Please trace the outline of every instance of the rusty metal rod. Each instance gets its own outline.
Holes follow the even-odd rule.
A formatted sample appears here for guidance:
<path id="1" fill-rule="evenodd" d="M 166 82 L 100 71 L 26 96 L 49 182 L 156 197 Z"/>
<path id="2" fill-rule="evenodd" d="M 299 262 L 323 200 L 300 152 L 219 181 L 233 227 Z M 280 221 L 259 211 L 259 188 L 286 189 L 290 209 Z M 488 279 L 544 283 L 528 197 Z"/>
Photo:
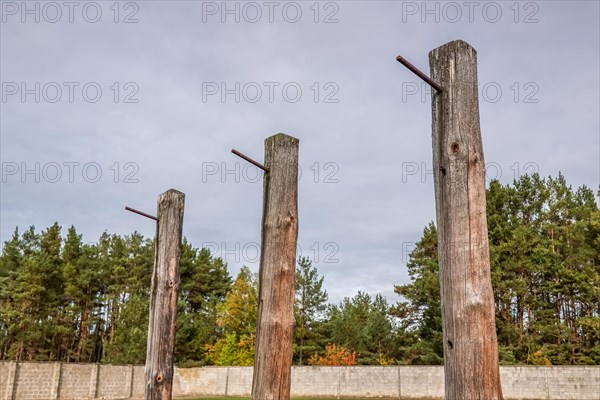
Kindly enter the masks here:
<path id="1" fill-rule="evenodd" d="M 426 75 L 416 67 L 408 61 L 401 56 L 399 56 L 395 59 L 399 62 L 435 89 L 440 93 L 443 91 L 443 88 Z"/>
<path id="2" fill-rule="evenodd" d="M 269 171 L 270 170 L 263 165 L 247 156 L 240 152 L 234 149 L 233 149 L 230 151 L 234 154 L 247 161 L 268 173 Z"/>
<path id="3" fill-rule="evenodd" d="M 145 213 L 135 209 L 126 206 L 125 209 L 132 212 L 157 221 L 158 221 L 158 218 L 149 214 Z"/>

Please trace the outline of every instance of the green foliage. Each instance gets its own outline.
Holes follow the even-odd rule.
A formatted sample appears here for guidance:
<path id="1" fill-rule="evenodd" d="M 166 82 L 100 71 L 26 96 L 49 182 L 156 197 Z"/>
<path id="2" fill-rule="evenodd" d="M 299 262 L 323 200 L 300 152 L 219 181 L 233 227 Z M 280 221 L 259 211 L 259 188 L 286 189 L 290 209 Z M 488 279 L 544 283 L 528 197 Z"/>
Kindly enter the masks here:
<path id="1" fill-rule="evenodd" d="M 326 323 L 328 336 L 333 344 L 341 345 L 348 349 L 357 352 L 358 364 L 366 364 L 377 365 L 382 356 L 388 356 L 393 349 L 392 345 L 393 339 L 392 333 L 393 329 L 392 323 L 388 314 L 388 306 L 386 300 L 379 294 L 374 298 L 367 294 L 359 291 L 357 295 L 352 298 L 346 298 L 338 305 L 331 305 L 328 310 L 328 319 Z"/>
<path id="2" fill-rule="evenodd" d="M 106 347 L 104 362 L 118 364 L 144 364 L 146 357 L 146 348 L 149 310 L 147 300 L 138 296 L 131 296 L 125 303 L 121 305 L 118 317 L 114 321 L 115 325 L 118 326 Z"/>
<path id="3" fill-rule="evenodd" d="M 214 364 L 220 366 L 252 366 L 254 361 L 255 345 L 255 334 L 238 336 L 234 331 L 226 334 L 225 338 L 217 341 L 212 352 L 214 352 Z"/>
<path id="4" fill-rule="evenodd" d="M 544 179 L 534 175 L 522 177 L 509 186 L 492 180 L 486 194 L 492 283 L 494 292 L 500 360 L 501 364 L 563 364 L 600 365 L 600 212 L 592 191 L 585 187 L 573 189 L 562 176 Z M 149 291 L 154 258 L 154 241 L 135 232 L 125 236 L 103 233 L 96 243 L 85 244 L 73 226 L 68 229 L 65 237 L 61 237 L 61 227 L 57 223 L 38 233 L 33 226 L 21 233 L 17 229 L 3 247 L 0 259 L 0 360 L 25 360 L 83 362 L 143 363 L 146 355 Z M 299 258 L 296 274 L 294 361 L 302 365 L 310 358 L 317 361 L 352 355 L 358 364 L 443 364 L 442 329 L 436 227 L 430 222 L 410 255 L 407 267 L 411 283 L 394 287 L 401 300 L 391 308 L 381 295 L 372 296 L 361 292 L 335 305 L 327 305 L 327 293 L 323 288 L 324 280 L 308 258 Z M 179 366 L 228 365 L 252 365 L 254 357 L 258 286 L 257 277 L 244 266 L 233 283 L 225 263 L 205 249 L 196 249 L 184 238 L 181 255 L 175 357 Z"/>
<path id="5" fill-rule="evenodd" d="M 81 362 L 139 363 L 145 362 L 149 304 L 149 288 L 154 259 L 154 243 L 136 232 L 127 236 L 102 234 L 96 244 L 84 244 L 73 226 L 69 228 L 66 237 L 62 239 L 60 226 L 55 224 L 38 234 L 32 227 L 20 235 L 17 229 L 10 240 L 5 243 L 0 258 L 0 359 Z M 204 344 L 214 343 L 223 336 L 222 329 L 216 326 L 217 307 L 223 301 L 231 283 L 226 266 L 220 259 L 214 259 L 207 250 L 196 250 L 185 239 L 182 247 L 180 296 L 178 308 L 175 357 L 178 362 L 208 363 Z"/>
<path id="6" fill-rule="evenodd" d="M 210 361 L 216 365 L 236 365 L 245 366 L 253 364 L 254 359 L 258 302 L 258 284 L 257 277 L 247 267 L 243 267 L 237 277 L 230 290 L 225 297 L 225 301 L 217 307 L 217 325 L 223 329 L 225 336 L 214 343 L 207 343 L 206 347 Z"/>
<path id="7" fill-rule="evenodd" d="M 324 341 L 323 332 L 323 326 L 324 312 L 327 307 L 328 293 L 322 288 L 324 277 L 319 277 L 316 267 L 312 267 L 312 262 L 306 257 L 300 257 L 296 268 L 295 309 L 296 328 L 294 334 L 294 352 L 297 363 L 301 365 L 304 363 L 305 355 L 319 351 L 322 347 Z"/>
<path id="8" fill-rule="evenodd" d="M 435 365 L 443 363 L 443 351 L 440 288 L 438 274 L 437 231 L 432 222 L 424 230 L 422 238 L 415 246 L 409 257 L 407 268 L 412 281 L 410 284 L 395 286 L 395 292 L 406 300 L 398 303 L 390 310 L 391 314 L 399 318 L 400 322 L 396 344 L 399 352 L 398 356 L 404 364 Z"/>
<path id="9" fill-rule="evenodd" d="M 224 334 L 223 329 L 217 323 L 217 309 L 224 302 L 232 281 L 225 264 L 220 258 L 213 258 L 207 249 L 195 249 L 185 239 L 182 246 L 182 254 L 180 262 L 180 281 L 178 312 L 178 328 L 176 336 L 176 362 L 180 365 L 205 365 L 211 363 L 206 349 L 208 345 L 214 345 Z"/>
<path id="10" fill-rule="evenodd" d="M 542 179 L 536 174 L 522 177 L 511 186 L 492 181 L 487 192 L 487 212 L 492 280 L 496 309 L 496 320 L 501 364 L 523 363 L 540 365 L 561 364 L 600 364 L 598 346 L 600 336 L 600 214 L 592 191 L 585 187 L 574 189 L 568 186 L 564 177 Z M 442 361 L 440 302 L 437 254 L 437 237 L 434 226 L 430 223 L 410 256 L 408 268 L 412 283 L 396 287 L 396 292 L 404 298 L 393 309 L 393 314 L 400 319 L 401 328 L 396 338 L 402 363 L 418 364 Z"/>

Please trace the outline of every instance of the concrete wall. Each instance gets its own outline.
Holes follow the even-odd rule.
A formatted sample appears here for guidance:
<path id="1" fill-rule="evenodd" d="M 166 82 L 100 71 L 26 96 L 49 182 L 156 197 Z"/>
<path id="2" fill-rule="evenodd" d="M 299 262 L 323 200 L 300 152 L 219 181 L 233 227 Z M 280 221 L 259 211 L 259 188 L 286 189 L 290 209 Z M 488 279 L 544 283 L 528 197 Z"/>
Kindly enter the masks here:
<path id="1" fill-rule="evenodd" d="M 142 399 L 144 390 L 144 366 L 122 366 L 86 364 L 36 363 L 14 363 L 0 362 L 0 400 L 99 399 Z M 308 396 L 331 397 L 380 397 L 410 399 L 443 399 L 444 374 L 442 366 L 356 366 L 352 367 L 292 367 L 292 395 L 297 397 Z M 505 399 L 532 400 L 600 400 L 600 366 L 556 366 L 548 367 L 526 366 L 503 366 L 500 371 Z M 202 368 L 175 369 L 173 397 L 210 396 L 250 396 L 252 380 L 252 367 L 208 367 Z"/>

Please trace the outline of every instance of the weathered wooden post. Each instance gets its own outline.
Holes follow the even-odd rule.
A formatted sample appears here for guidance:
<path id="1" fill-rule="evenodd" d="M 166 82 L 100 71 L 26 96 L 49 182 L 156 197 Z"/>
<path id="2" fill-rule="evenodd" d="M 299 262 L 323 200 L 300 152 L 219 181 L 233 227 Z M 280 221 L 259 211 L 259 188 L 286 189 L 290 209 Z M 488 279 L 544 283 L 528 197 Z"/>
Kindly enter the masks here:
<path id="1" fill-rule="evenodd" d="M 484 160 L 479 117 L 476 50 L 467 43 L 458 39 L 431 51 L 429 55 L 431 78 L 444 89 L 432 95 L 433 170 L 434 174 L 438 239 L 438 251 L 442 307 L 446 400 L 502 400 L 499 370 L 498 351 L 495 323 L 495 309 L 491 281 L 487 228 Z"/>
<path id="2" fill-rule="evenodd" d="M 299 140 L 281 133 L 265 139 L 265 166 L 268 171 L 264 179 L 264 187 L 260 267 L 259 274 L 259 304 L 257 322 L 257 335 L 252 390 L 252 400 L 288 400 L 290 396 L 293 333 L 295 324 L 294 313 L 295 270 L 298 227 L 297 206 L 298 156 Z"/>
<path id="3" fill-rule="evenodd" d="M 177 296 L 177 291 L 179 284 L 179 263 L 181 252 L 183 218 L 184 210 L 184 193 L 171 189 L 158 196 L 158 206 L 155 260 L 151 283 L 150 307 L 145 374 L 145 400 L 170 400 L 172 396 L 173 366 L 173 356 L 175 340 Z"/>

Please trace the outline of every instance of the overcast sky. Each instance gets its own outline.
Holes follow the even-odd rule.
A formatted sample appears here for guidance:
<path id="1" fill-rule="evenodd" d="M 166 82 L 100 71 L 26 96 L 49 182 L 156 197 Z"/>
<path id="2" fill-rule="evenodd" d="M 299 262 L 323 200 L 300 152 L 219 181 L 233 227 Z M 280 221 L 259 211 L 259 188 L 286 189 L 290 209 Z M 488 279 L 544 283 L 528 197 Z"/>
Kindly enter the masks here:
<path id="1" fill-rule="evenodd" d="M 154 214 L 157 195 L 172 187 L 186 193 L 184 234 L 196 247 L 207 246 L 226 261 L 233 276 L 244 264 L 257 271 L 262 207 L 262 173 L 230 153 L 233 147 L 262 162 L 265 137 L 281 132 L 300 138 L 299 227 L 299 255 L 311 256 L 334 303 L 361 290 L 372 294 L 383 293 L 391 303 L 398 300 L 392 286 L 408 282 L 405 259 L 427 223 L 435 219 L 431 147 L 431 112 L 429 88 L 394 59 L 401 54 L 429 75 L 428 52 L 453 39 L 465 40 L 478 50 L 481 126 L 488 176 L 506 183 L 525 173 L 538 172 L 543 176 L 563 174 L 571 185 L 598 188 L 600 175 L 599 110 L 599 1 L 465 2 L 341 1 L 206 2 L 196 1 L 1 2 L 1 149 L 0 240 L 5 242 L 17 225 L 21 231 L 34 224 L 39 232 L 57 221 L 65 231 L 73 224 L 86 242 L 95 242 L 103 231 L 125 235 L 136 230 L 151 238 L 154 234 L 154 222 L 125 211 L 126 205 Z"/>

